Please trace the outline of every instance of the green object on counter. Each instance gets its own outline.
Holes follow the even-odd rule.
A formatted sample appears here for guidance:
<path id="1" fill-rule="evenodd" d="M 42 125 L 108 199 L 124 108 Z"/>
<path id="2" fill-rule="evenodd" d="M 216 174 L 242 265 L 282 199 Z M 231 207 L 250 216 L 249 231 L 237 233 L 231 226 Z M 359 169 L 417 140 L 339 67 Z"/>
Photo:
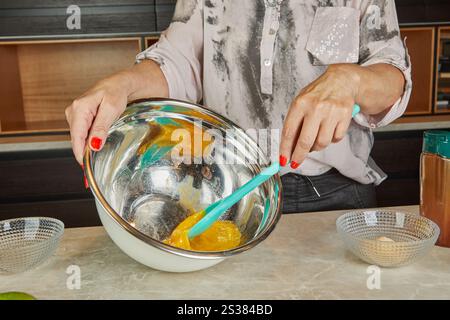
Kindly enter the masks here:
<path id="1" fill-rule="evenodd" d="M 434 130 L 436 131 L 425 131 L 423 139 L 423 152 L 437 155 L 444 158 L 450 158 L 450 131 Z"/>
<path id="2" fill-rule="evenodd" d="M 29 294 L 22 292 L 7 292 L 3 293 L 0 293 L 0 300 L 35 300 L 37 299 L 33 296 Z"/>

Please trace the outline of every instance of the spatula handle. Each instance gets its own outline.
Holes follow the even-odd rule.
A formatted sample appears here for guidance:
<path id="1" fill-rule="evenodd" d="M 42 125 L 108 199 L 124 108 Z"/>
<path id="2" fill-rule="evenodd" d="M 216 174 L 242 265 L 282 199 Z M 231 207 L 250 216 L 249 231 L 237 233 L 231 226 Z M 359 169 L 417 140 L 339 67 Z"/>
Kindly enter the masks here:
<path id="1" fill-rule="evenodd" d="M 220 201 L 215 207 L 190 229 L 188 236 L 191 239 L 207 230 L 222 214 L 224 212 L 235 204 L 245 196 L 257 187 L 268 180 L 274 175 L 279 172 L 280 166 L 277 161 L 270 166 L 266 168 L 260 173 L 227 197 Z M 206 211 L 209 209 L 207 207 Z"/>

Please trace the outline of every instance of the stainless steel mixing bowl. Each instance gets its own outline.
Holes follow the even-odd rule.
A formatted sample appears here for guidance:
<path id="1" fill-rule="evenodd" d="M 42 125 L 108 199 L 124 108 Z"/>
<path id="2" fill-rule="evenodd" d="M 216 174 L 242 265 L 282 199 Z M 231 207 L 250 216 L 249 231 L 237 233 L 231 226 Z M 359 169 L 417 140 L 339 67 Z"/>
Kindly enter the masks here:
<path id="1" fill-rule="evenodd" d="M 278 175 L 274 176 L 235 205 L 222 218 L 234 221 L 242 233 L 242 240 L 240 245 L 232 250 L 216 252 L 201 252 L 184 250 L 167 245 L 161 241 L 168 237 L 176 226 L 194 210 L 200 210 L 226 196 L 260 172 L 262 168 L 268 165 L 269 161 L 254 141 L 233 123 L 221 116 L 198 105 L 170 99 L 153 99 L 135 103 L 129 106 L 121 117 L 110 129 L 108 138 L 101 152 L 86 151 L 84 159 L 85 171 L 89 185 L 95 197 L 100 218 L 106 230 L 112 239 L 123 251 L 136 260 L 155 269 L 176 272 L 198 271 L 216 264 L 233 255 L 249 250 L 265 239 L 274 228 L 281 215 L 281 183 Z M 159 161 L 146 166 L 141 150 L 144 144 L 151 145 L 154 137 L 155 123 L 160 123 L 162 119 L 181 119 L 190 123 L 201 121 L 201 125 L 204 130 L 213 130 L 215 141 L 213 151 L 202 163 L 188 164 L 174 160 L 169 151 Z M 220 137 L 231 130 L 233 135 L 228 134 L 220 144 Z"/>

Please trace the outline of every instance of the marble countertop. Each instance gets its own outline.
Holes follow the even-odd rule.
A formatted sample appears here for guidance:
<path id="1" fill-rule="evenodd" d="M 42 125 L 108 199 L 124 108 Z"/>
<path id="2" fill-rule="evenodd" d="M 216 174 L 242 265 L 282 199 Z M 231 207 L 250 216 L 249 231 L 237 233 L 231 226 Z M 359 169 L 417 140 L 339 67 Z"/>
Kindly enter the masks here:
<path id="1" fill-rule="evenodd" d="M 0 291 L 23 291 L 42 299 L 416 299 L 450 299 L 450 249 L 435 246 L 428 256 L 415 264 L 400 268 L 382 268 L 379 273 L 380 289 L 368 289 L 367 282 L 369 277 L 374 275 L 373 271 L 364 263 L 345 250 L 335 228 L 335 220 L 342 212 L 327 212 L 284 215 L 273 233 L 262 244 L 247 252 L 228 259 L 212 268 L 192 273 L 176 274 L 153 270 L 134 261 L 114 245 L 102 227 L 66 229 L 61 243 L 55 255 L 36 269 L 20 274 L 0 274 Z M 417 214 L 418 206 L 397 208 Z M 72 277 L 80 270 L 80 289 L 76 288 L 76 280 Z"/>

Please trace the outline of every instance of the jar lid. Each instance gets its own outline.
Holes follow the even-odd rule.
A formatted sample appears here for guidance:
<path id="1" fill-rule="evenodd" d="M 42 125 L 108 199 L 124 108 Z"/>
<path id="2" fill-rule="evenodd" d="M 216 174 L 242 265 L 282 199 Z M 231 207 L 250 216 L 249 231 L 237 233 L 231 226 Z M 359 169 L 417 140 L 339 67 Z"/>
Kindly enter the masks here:
<path id="1" fill-rule="evenodd" d="M 441 131 L 435 130 L 437 131 L 425 131 L 423 139 L 423 152 L 435 154 L 445 158 L 450 158 L 450 131 Z"/>

